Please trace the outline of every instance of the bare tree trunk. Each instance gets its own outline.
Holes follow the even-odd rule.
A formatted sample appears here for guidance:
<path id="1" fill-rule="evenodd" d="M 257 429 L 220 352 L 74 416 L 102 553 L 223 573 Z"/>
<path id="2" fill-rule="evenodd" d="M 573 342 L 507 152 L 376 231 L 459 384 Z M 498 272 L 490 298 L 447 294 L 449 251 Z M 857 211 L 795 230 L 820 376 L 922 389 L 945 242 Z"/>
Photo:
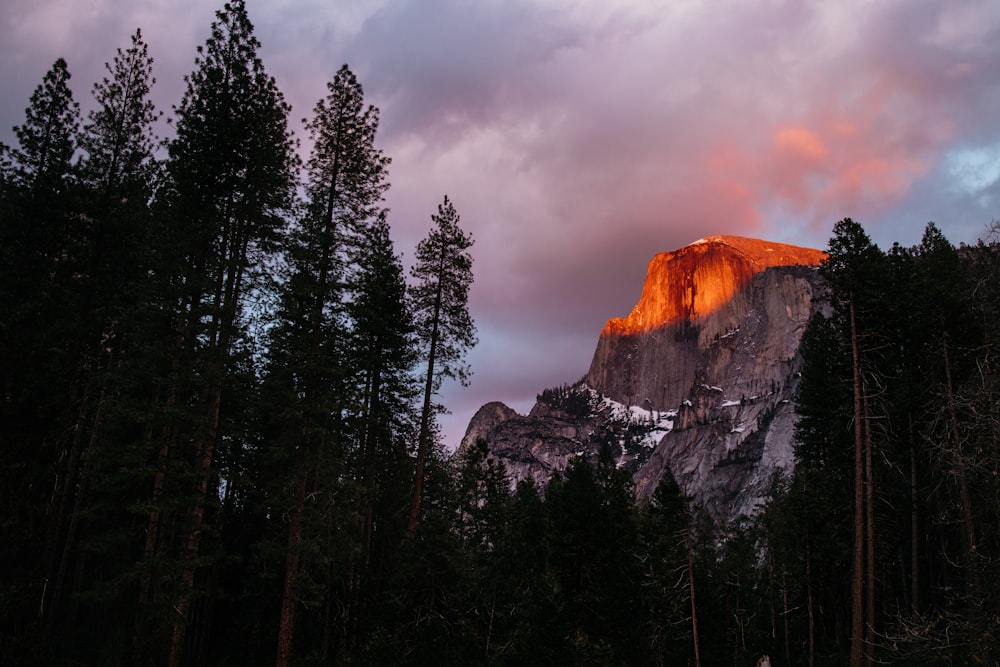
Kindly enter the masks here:
<path id="1" fill-rule="evenodd" d="M 490 613 L 485 646 L 485 651 L 484 651 L 486 663 L 489 664 L 490 660 L 490 654 L 493 626 L 496 610 L 496 594 L 495 590 L 492 597 L 492 601 Z"/>
<path id="2" fill-rule="evenodd" d="M 429 349 L 419 436 L 415 475 L 411 493 L 410 512 L 407 528 L 407 537 L 412 538 L 415 533 L 418 521 L 424 481 L 426 459 L 430 446 L 430 425 L 431 419 L 433 382 L 439 334 L 438 326 L 442 304 L 442 286 L 439 280 L 434 306 L 431 336 Z M 442 252 L 441 260 L 443 272 L 444 256 Z"/>
<path id="3" fill-rule="evenodd" d="M 691 614 L 692 637 L 695 663 L 695 667 L 701 667 L 699 639 L 697 617 L 696 592 L 695 592 L 692 530 L 690 524 L 690 516 L 688 513 L 688 519 L 689 523 L 686 535 L 686 543 L 688 574 L 689 591 Z"/>
<path id="4" fill-rule="evenodd" d="M 60 558 L 54 587 L 50 601 L 45 631 L 46 637 L 51 633 L 56 611 L 59 605 L 79 523 L 80 505 L 87 493 L 89 481 L 90 462 L 86 461 L 83 465 L 79 466 L 79 451 L 75 460 L 71 464 L 75 468 L 79 467 L 79 482 Z M 98 435 L 105 401 L 108 379 L 108 373 L 104 372 L 102 379 L 101 388 L 96 406 L 96 410 L 90 430 L 87 449 L 93 451 Z M 79 431 L 83 431 L 82 424 L 77 427 Z"/>
<path id="5" fill-rule="evenodd" d="M 140 613 L 144 611 L 152 596 L 156 552 L 159 546 L 160 529 L 162 520 L 159 504 L 162 498 L 166 479 L 166 471 L 170 455 L 170 444 L 175 435 L 174 418 L 171 413 L 177 402 L 177 387 L 171 383 L 163 405 L 166 422 L 161 429 L 160 438 L 160 445 L 157 449 L 156 466 L 153 481 L 151 509 L 147 518 L 146 536 L 143 554 L 143 569 L 141 577 L 139 595 L 139 607 Z M 179 348 L 172 356 L 170 362 L 172 374 L 177 374 L 181 366 L 180 351 L 189 342 L 189 329 L 181 316 L 178 322 L 173 343 Z M 191 304 L 187 306 L 189 313 L 193 311 L 198 302 L 197 296 L 190 296 Z M 149 432 L 148 437 L 151 445 L 155 442 L 153 434 Z M 140 638 L 137 634 L 135 638 L 137 645 Z M 154 401 L 154 407 L 158 400 L 158 396 Z M 138 645 L 135 651 L 139 654 Z"/>
<path id="6" fill-rule="evenodd" d="M 919 573 L 919 521 L 917 464 L 913 433 L 912 414 L 908 419 L 910 467 L 911 534 L 911 604 L 910 608 L 911 614 L 916 614 L 920 610 Z"/>
<path id="7" fill-rule="evenodd" d="M 213 457 L 219 422 L 221 405 L 221 378 L 216 378 L 207 388 L 207 402 L 210 406 L 209 424 L 198 446 L 196 464 L 198 480 L 194 502 L 190 512 L 191 527 L 186 538 L 183 554 L 185 564 L 180 579 L 180 587 L 174 609 L 176 616 L 171 639 L 169 662 L 170 667 L 180 667 L 183 661 L 187 624 L 194 589 L 196 569 L 196 561 L 199 551 Z"/>
<path id="8" fill-rule="evenodd" d="M 420 431 L 418 437 L 418 447 L 414 480 L 412 487 L 409 517 L 407 527 L 407 538 L 413 538 L 418 522 L 420 506 L 422 498 L 426 460 L 429 448 L 431 399 L 433 376 L 433 355 L 428 363 L 427 377 L 425 384 L 425 393 L 422 411 Z M 434 346 L 432 342 L 432 353 Z"/>
<path id="9" fill-rule="evenodd" d="M 814 667 L 815 663 L 815 629 L 814 608 L 812 591 L 811 566 L 811 550 L 807 539 L 806 556 L 806 576 L 807 598 L 808 628 L 808 644 L 809 648 L 808 667 Z"/>
<path id="10" fill-rule="evenodd" d="M 295 501 L 289 516 L 289 527 L 284 584 L 280 615 L 276 667 L 287 667 L 291 664 L 292 650 L 296 623 L 295 590 L 299 572 L 302 537 L 302 516 L 305 499 L 306 476 L 304 471 L 300 474 L 296 489 Z"/>
<path id="11" fill-rule="evenodd" d="M 162 518 L 159 507 L 163 494 L 166 477 L 166 469 L 170 452 L 169 444 L 173 436 L 172 429 L 169 423 L 162 427 L 159 446 L 157 450 L 150 511 L 147 518 L 138 597 L 138 617 L 140 621 L 145 619 L 147 608 L 154 597 L 157 568 L 156 558 L 157 550 L 161 548 L 160 533 Z M 133 664 L 142 664 L 148 652 L 148 647 L 160 640 L 159 634 L 154 638 L 149 637 L 137 627 L 132 636 Z M 168 409 L 175 404 L 176 389 L 171 388 L 165 405 Z M 153 434 L 147 432 L 146 437 L 151 445 L 155 442 Z M 154 405 L 159 401 L 155 399 Z"/>
<path id="12" fill-rule="evenodd" d="M 967 590 L 973 598 L 978 599 L 981 588 L 976 560 L 977 548 L 977 541 L 972 512 L 972 503 L 965 472 L 966 467 L 955 402 L 947 335 L 942 340 L 946 378 L 946 395 L 952 442 L 952 456 L 955 468 L 954 473 L 959 489 L 964 561 Z"/>
<path id="13" fill-rule="evenodd" d="M 202 393 L 203 404 L 207 407 L 206 423 L 196 438 L 195 473 L 197 477 L 194 501 L 189 515 L 191 524 L 185 543 L 183 558 L 185 563 L 180 580 L 180 586 L 174 611 L 178 614 L 173 629 L 170 653 L 170 667 L 179 667 L 182 659 L 188 615 L 194 590 L 196 563 L 198 557 L 215 449 L 219 433 L 225 366 L 233 338 L 241 296 L 243 274 L 246 268 L 249 240 L 246 220 L 230 220 L 222 230 L 223 246 L 219 253 L 225 262 L 225 269 L 219 272 L 213 297 L 211 322 L 208 328 L 208 341 L 207 378 Z"/>
<path id="14" fill-rule="evenodd" d="M 860 368 L 860 360 L 853 294 L 850 303 L 850 323 L 853 379 L 854 443 L 854 538 L 852 578 L 852 618 L 850 662 L 851 667 L 862 667 L 864 663 L 863 658 L 864 609 L 863 599 L 864 567 L 864 503 L 863 434 Z"/>
<path id="15" fill-rule="evenodd" d="M 771 629 L 771 635 L 772 649 L 777 635 L 775 596 L 774 567 L 774 558 L 773 553 L 769 549 L 768 556 L 768 572 L 769 594 L 770 619 Z"/>
<path id="16" fill-rule="evenodd" d="M 782 611 L 783 621 L 784 645 L 786 660 L 786 664 L 791 665 L 790 648 L 789 626 L 788 611 L 787 578 L 784 568 L 782 571 L 782 583 L 783 613 Z"/>
<path id="17" fill-rule="evenodd" d="M 152 502 L 153 508 L 150 512 L 147 520 L 146 535 L 143 560 L 144 564 L 140 585 L 139 598 L 140 609 L 144 608 L 150 600 L 154 566 L 153 561 L 158 541 L 161 516 L 158 508 L 158 504 L 162 496 L 165 477 L 165 468 L 169 454 L 169 445 L 165 435 L 157 454 L 156 471 L 154 475 Z"/>
<path id="18" fill-rule="evenodd" d="M 869 665 L 873 664 L 875 609 L 875 538 L 874 515 L 874 485 L 872 461 L 872 440 L 869 407 L 867 392 L 862 393 L 863 406 L 865 445 L 865 511 L 866 515 L 865 528 L 866 558 L 866 608 L 865 663 Z"/>
<path id="19" fill-rule="evenodd" d="M 70 518 L 76 512 L 75 503 L 78 499 L 74 490 L 77 484 L 83 445 L 85 415 L 89 402 L 89 386 L 85 386 L 76 415 L 69 448 L 59 453 L 66 453 L 67 457 L 59 456 L 58 461 L 66 460 L 64 465 L 57 465 L 57 469 L 62 468 L 56 476 L 48 518 L 43 559 L 46 585 L 43 591 L 41 608 L 44 619 L 43 626 L 43 637 L 47 640 L 53 628 L 58 605 L 62 594 L 62 580 L 58 573 L 60 566 L 59 555 L 69 548 L 65 527 Z M 68 402 L 75 403 L 74 397 L 70 396 Z M 74 386 L 73 393 L 77 391 Z"/>
<path id="20" fill-rule="evenodd" d="M 358 512 L 360 539 L 360 552 L 352 558 L 348 580 L 347 608 L 345 615 L 345 636 L 343 647 L 345 651 L 351 651 L 357 642 L 358 613 L 363 591 L 369 584 L 375 525 L 374 515 L 377 494 L 376 473 L 376 459 L 379 442 L 378 432 L 379 426 L 378 419 L 381 408 L 382 374 L 381 358 L 379 358 L 366 381 L 363 405 L 366 413 L 361 455 L 362 465 L 362 481 L 361 505 Z"/>

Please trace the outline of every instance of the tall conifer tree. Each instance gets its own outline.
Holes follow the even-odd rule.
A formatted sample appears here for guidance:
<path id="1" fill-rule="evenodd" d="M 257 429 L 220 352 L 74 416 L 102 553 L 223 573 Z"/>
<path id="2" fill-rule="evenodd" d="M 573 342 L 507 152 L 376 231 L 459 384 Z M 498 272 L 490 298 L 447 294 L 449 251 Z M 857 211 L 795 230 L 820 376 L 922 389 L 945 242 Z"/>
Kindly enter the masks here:
<path id="1" fill-rule="evenodd" d="M 349 335 L 352 327 L 345 309 L 354 276 L 374 267 L 356 267 L 358 259 L 389 261 L 376 254 L 364 256 L 363 247 L 370 232 L 381 244 L 389 241 L 382 208 L 389 161 L 374 144 L 380 114 L 374 106 L 364 104 L 363 88 L 345 64 L 327 85 L 328 94 L 317 102 L 312 119 L 305 124 L 314 143 L 306 168 L 307 176 L 305 213 L 288 249 L 291 274 L 281 293 L 280 322 L 274 335 L 274 378 L 289 389 L 295 420 L 284 427 L 284 446 L 298 450 L 287 480 L 293 490 L 289 513 L 284 585 L 278 640 L 278 665 L 287 665 L 291 662 L 302 573 L 310 564 L 304 560 L 306 541 L 318 534 L 316 523 L 321 517 L 306 517 L 306 494 L 333 499 L 334 485 L 345 478 L 349 439 L 343 416 L 372 401 L 352 381 Z M 368 381 L 382 377 L 368 369 Z M 382 304 L 386 314 L 392 312 L 393 304 Z M 392 289 L 392 276 L 380 276 L 391 281 L 382 287 Z M 360 294 L 359 308 L 370 295 Z M 322 479 L 317 476 L 316 470 L 327 471 Z"/>
<path id="2" fill-rule="evenodd" d="M 416 329 L 426 364 L 420 426 L 407 532 L 412 537 L 418 522 L 426 461 L 432 447 L 434 407 L 432 399 L 446 377 L 457 379 L 465 387 L 470 372 L 464 360 L 465 353 L 476 344 L 476 329 L 468 309 L 468 295 L 473 280 L 471 255 L 468 251 L 473 244 L 472 238 L 459 227 L 460 217 L 446 195 L 432 219 L 435 225 L 427 236 L 417 245 L 416 262 L 410 272 L 417 281 L 410 291 L 410 302 L 415 319 Z"/>
<path id="3" fill-rule="evenodd" d="M 884 256 L 859 224 L 847 217 L 835 224 L 828 257 L 820 269 L 831 289 L 831 305 L 851 354 L 851 383 L 853 394 L 854 468 L 854 558 L 852 568 L 852 614 L 851 663 L 853 667 L 871 663 L 874 640 L 874 548 L 874 486 L 871 390 L 877 368 L 868 350 L 874 346 L 878 335 L 879 297 L 874 287 L 879 281 Z"/>
<path id="4" fill-rule="evenodd" d="M 209 39 L 198 50 L 194 71 L 186 77 L 187 89 L 176 111 L 176 137 L 169 145 L 166 182 L 159 211 L 160 226 L 154 275 L 159 278 L 164 310 L 172 313 L 172 332 L 166 333 L 170 379 L 162 391 L 163 423 L 156 431 L 156 470 L 147 525 L 146 570 L 139 597 L 147 603 L 155 592 L 154 556 L 169 551 L 171 542 L 159 532 L 166 527 L 164 512 L 175 512 L 180 567 L 172 586 L 170 664 L 182 662 L 206 511 L 214 497 L 216 448 L 227 441 L 220 428 L 232 350 L 247 336 L 244 324 L 248 294 L 282 235 L 294 196 L 295 146 L 287 125 L 288 105 L 257 54 L 260 47 L 242 0 L 233 0 L 216 13 Z"/>
<path id="5" fill-rule="evenodd" d="M 79 124 L 79 108 L 68 85 L 70 74 L 65 60 L 60 58 L 53 65 L 31 96 L 24 123 L 13 129 L 19 144 L 10 150 L 4 192 L 5 214 L 0 222 L 0 303 L 5 313 L 0 326 L 0 388 L 14 397 L 26 390 L 27 374 L 36 375 L 53 361 L 36 358 L 33 352 L 63 347 L 67 336 L 69 297 L 77 268 L 79 240 L 72 196 L 77 179 L 77 171 L 72 161 L 77 148 Z M 65 364 L 60 363 L 53 371 L 66 372 Z M 42 383 L 52 385 L 51 376 Z"/>
<path id="6" fill-rule="evenodd" d="M 51 515 L 54 525 L 46 551 L 49 586 L 45 620 L 47 633 L 56 626 L 70 565 L 81 557 L 76 554 L 78 540 L 102 543 L 108 541 L 107 529 L 99 529 L 100 537 L 86 534 L 85 517 L 98 511 L 85 505 L 89 497 L 108 490 L 92 488 L 90 477 L 123 467 L 124 442 L 104 443 L 101 427 L 108 414 L 108 397 L 122 394 L 121 387 L 112 383 L 111 366 L 122 356 L 125 321 L 136 319 L 128 303 L 134 302 L 134 290 L 142 276 L 146 229 L 156 163 L 153 153 L 156 143 L 151 124 L 159 117 L 148 97 L 152 83 L 152 60 L 138 30 L 126 52 L 119 49 L 113 61 L 105 66 L 111 76 L 94 85 L 93 93 L 97 106 L 91 111 L 78 141 L 83 153 L 79 166 L 78 264 L 72 300 L 67 316 L 74 318 L 68 357 L 75 370 L 66 394 L 66 401 L 72 410 L 72 428 L 67 440 L 63 482 L 57 507 Z M 74 618 L 57 623 L 65 635 L 72 636 Z"/>
<path id="7" fill-rule="evenodd" d="M 23 124 L 13 128 L 18 145 L 3 150 L 0 201 L 0 367 L 0 495 L 5 511 L 0 527 L 1 556 L 8 566 L 7 584 L 0 588 L 0 605 L 6 627 L 30 627 L 40 608 L 42 617 L 48 612 L 46 579 L 55 561 L 59 508 L 67 491 L 66 461 L 72 426 L 72 409 L 68 399 L 75 372 L 74 345 L 77 281 L 81 266 L 81 235 L 76 194 L 77 174 L 73 161 L 78 141 L 79 111 L 68 83 L 71 75 L 62 57 L 53 64 L 31 96 Z"/>
<path id="8" fill-rule="evenodd" d="M 394 252 L 385 216 L 381 215 L 369 227 L 356 257 L 357 273 L 350 282 L 352 297 L 347 307 L 351 329 L 349 336 L 348 357 L 353 387 L 350 393 L 358 397 L 350 428 L 355 471 L 360 544 L 350 566 L 348 618 L 353 619 L 348 629 L 347 645 L 352 646 L 370 620 L 361 617 L 370 600 L 382 589 L 390 573 L 405 530 L 404 509 L 407 503 L 411 470 L 407 447 L 416 433 L 418 419 L 415 408 L 416 384 L 412 371 L 416 360 L 412 320 L 406 301 L 406 285 L 401 260 Z"/>
<path id="9" fill-rule="evenodd" d="M 66 61 L 59 57 L 45 75 L 42 82 L 31 95 L 29 107 L 25 111 L 25 122 L 13 129 L 19 145 L 12 152 L 14 167 L 13 174 L 15 183 L 26 189 L 49 194 L 64 192 L 70 184 L 73 175 L 72 162 L 77 146 L 79 121 L 79 105 L 74 100 L 68 82 L 71 77 Z"/>

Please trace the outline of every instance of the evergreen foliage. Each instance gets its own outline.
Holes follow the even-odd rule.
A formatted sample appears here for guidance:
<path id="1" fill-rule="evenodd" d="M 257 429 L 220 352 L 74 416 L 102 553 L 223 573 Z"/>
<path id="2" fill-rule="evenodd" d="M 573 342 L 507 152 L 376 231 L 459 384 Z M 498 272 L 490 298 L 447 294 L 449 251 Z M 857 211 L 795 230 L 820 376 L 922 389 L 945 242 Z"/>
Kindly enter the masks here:
<path id="1" fill-rule="evenodd" d="M 751 664 L 765 652 L 776 665 L 907 664 L 996 664 L 1000 632 L 1000 375 L 995 352 L 1000 336 L 1000 228 L 976 245 L 954 247 L 932 223 L 917 246 L 883 251 L 849 218 L 835 224 L 823 273 L 828 298 L 803 337 L 794 474 L 777 478 L 759 514 L 734 526 L 713 526 L 667 470 L 651 497 L 635 501 L 630 473 L 617 466 L 610 447 L 637 435 L 622 428 L 593 462 L 579 456 L 544 489 L 510 476 L 484 442 L 449 456 L 441 448 L 435 398 L 445 378 L 468 382 L 467 352 L 477 341 L 468 307 L 473 243 L 446 197 L 416 251 L 409 287 L 384 206 L 389 160 L 375 145 L 379 116 L 348 66 L 337 70 L 306 124 L 312 152 L 300 166 L 283 96 L 265 68 L 243 0 L 233 0 L 218 12 L 173 116 L 174 134 L 162 164 L 150 94 L 153 62 L 140 31 L 111 60 L 82 126 L 66 63 L 58 59 L 31 97 L 13 147 L 0 147 L 0 517 L 0 663 L 26 665 L 596 665 Z M 575 385 L 544 390 L 538 401 L 572 417 L 594 413 L 593 396 Z"/>
<path id="2" fill-rule="evenodd" d="M 413 315 L 416 335 L 426 363 L 423 397 L 417 446 L 416 461 L 407 532 L 411 537 L 416 530 L 422 500 L 425 464 L 431 445 L 430 439 L 436 407 L 432 400 L 445 378 L 457 379 L 464 387 L 468 384 L 470 371 L 464 361 L 465 353 L 477 343 L 475 326 L 468 310 L 468 296 L 473 279 L 471 254 L 472 238 L 459 227 L 460 217 L 447 195 L 432 218 L 435 225 L 424 240 L 418 243 L 415 263 L 410 273 L 416 282 L 408 292 L 409 305 Z"/>
<path id="3" fill-rule="evenodd" d="M 78 143 L 79 111 L 68 84 L 70 75 L 66 62 L 59 58 L 31 96 L 23 124 L 13 129 L 19 144 L 5 154 L 3 189 L 0 198 L 0 305 L 5 313 L 0 324 L 0 419 L 5 423 L 0 438 L 0 495 L 5 507 L 3 560 L 10 568 L 0 595 L 5 615 L 17 626 L 41 616 L 40 635 L 51 623 L 53 590 L 48 586 L 62 566 L 67 518 L 74 498 L 82 437 L 76 404 L 82 396 L 77 374 L 81 369 L 81 304 L 88 273 L 86 218 L 81 215 L 78 170 L 73 162 Z"/>
<path id="4" fill-rule="evenodd" d="M 153 263 L 159 307 L 171 324 L 161 334 L 162 365 L 171 368 L 157 401 L 161 417 L 156 421 L 150 449 L 155 455 L 139 596 L 143 622 L 150 622 L 150 641 L 139 653 L 156 653 L 160 642 L 167 643 L 170 665 L 180 665 L 185 655 L 198 654 L 197 632 L 189 634 L 194 616 L 202 614 L 201 578 L 217 547 L 211 527 L 221 481 L 216 458 L 244 445 L 226 411 L 240 400 L 235 394 L 236 359 L 250 342 L 246 319 L 251 293 L 259 287 L 271 254 L 278 248 L 293 201 L 296 163 L 286 118 L 289 108 L 257 54 L 259 46 L 242 0 L 236 0 L 220 10 L 187 78 L 187 89 L 176 111 L 175 136 L 168 145 L 165 182 L 159 195 L 154 242 L 157 253 Z M 214 539 L 202 549 L 206 536 Z"/>
<path id="5" fill-rule="evenodd" d="M 996 289 L 996 278 L 972 283 L 969 272 L 997 254 L 995 244 L 955 249 L 931 223 L 918 246 L 879 251 L 856 222 L 845 220 L 835 226 L 828 262 L 821 268 L 829 288 L 829 311 L 814 318 L 803 342 L 804 369 L 798 397 L 797 465 L 793 479 L 779 486 L 761 519 L 768 551 L 784 577 L 793 572 L 789 608 L 807 611 L 789 625 L 803 629 L 808 640 L 797 653 L 811 664 L 886 661 L 913 664 L 988 663 L 997 629 L 982 614 L 993 607 L 983 587 L 995 578 L 996 550 L 980 544 L 980 535 L 993 533 L 973 497 L 996 492 L 978 484 L 972 470 L 990 459 L 990 434 L 966 438 L 966 425 L 990 429 L 990 410 L 964 412 L 961 385 L 982 389 L 989 384 L 990 348 L 995 337 L 974 314 Z M 848 630 L 851 618 L 860 619 L 861 632 Z M 785 653 L 794 662 L 797 648 L 789 641 Z M 853 591 L 844 587 L 843 581 L 854 581 Z M 794 540 L 803 540 L 796 556 Z M 854 557 L 844 546 L 855 544 Z"/>
<path id="6" fill-rule="evenodd" d="M 558 387 L 544 389 L 536 398 L 538 402 L 547 404 L 550 408 L 566 412 L 570 417 L 586 417 L 596 410 L 591 392 L 581 384 L 571 386 L 562 384 Z"/>

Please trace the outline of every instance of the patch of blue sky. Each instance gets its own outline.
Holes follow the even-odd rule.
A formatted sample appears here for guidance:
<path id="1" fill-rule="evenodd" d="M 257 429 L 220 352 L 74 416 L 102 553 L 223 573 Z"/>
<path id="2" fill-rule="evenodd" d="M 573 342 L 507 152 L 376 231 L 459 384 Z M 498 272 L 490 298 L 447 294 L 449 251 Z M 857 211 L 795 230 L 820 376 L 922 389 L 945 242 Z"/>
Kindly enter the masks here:
<path id="1" fill-rule="evenodd" d="M 986 192 L 1000 180 L 1000 141 L 991 145 L 971 148 L 958 149 L 950 152 L 945 156 L 945 167 L 953 188 L 968 195 L 983 195 L 990 196 Z"/>

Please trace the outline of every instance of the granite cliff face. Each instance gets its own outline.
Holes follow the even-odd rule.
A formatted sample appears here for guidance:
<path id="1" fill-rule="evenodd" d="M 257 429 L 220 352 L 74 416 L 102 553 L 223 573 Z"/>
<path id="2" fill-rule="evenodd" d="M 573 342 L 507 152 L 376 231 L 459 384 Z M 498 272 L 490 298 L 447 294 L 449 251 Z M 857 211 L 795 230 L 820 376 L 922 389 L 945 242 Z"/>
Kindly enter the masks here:
<path id="1" fill-rule="evenodd" d="M 825 256 L 821 251 L 739 237 L 719 236 L 704 239 L 679 250 L 654 256 L 638 303 L 626 318 L 611 319 L 601 333 L 587 376 L 577 385 L 543 392 L 529 416 L 521 416 L 500 403 L 487 404 L 472 418 L 462 448 L 484 438 L 492 454 L 504 460 L 514 481 L 528 476 L 542 485 L 577 455 L 594 457 L 605 441 L 634 475 L 638 495 L 650 495 L 668 466 L 680 484 L 718 521 L 727 522 L 751 512 L 767 492 L 773 472 L 791 467 L 795 412 L 793 403 L 801 361 L 799 350 L 802 335 L 815 307 L 820 284 L 816 268 Z"/>
<path id="2" fill-rule="evenodd" d="M 650 262 L 640 300 L 627 317 L 609 320 L 601 334 L 586 380 L 587 384 L 617 401 L 631 405 L 648 401 L 655 407 L 677 406 L 686 398 L 704 353 L 721 337 L 733 335 L 743 325 L 752 325 L 759 354 L 750 357 L 751 367 L 743 366 L 743 382 L 762 381 L 766 384 L 783 376 L 781 368 L 774 368 L 766 352 L 772 351 L 782 358 L 796 354 L 803 324 L 808 321 L 812 299 L 811 271 L 795 271 L 793 267 L 816 267 L 825 255 L 820 251 L 732 236 L 717 236 L 703 239 L 677 251 L 658 254 Z M 762 327 L 746 319 L 753 310 L 767 321 Z"/>

